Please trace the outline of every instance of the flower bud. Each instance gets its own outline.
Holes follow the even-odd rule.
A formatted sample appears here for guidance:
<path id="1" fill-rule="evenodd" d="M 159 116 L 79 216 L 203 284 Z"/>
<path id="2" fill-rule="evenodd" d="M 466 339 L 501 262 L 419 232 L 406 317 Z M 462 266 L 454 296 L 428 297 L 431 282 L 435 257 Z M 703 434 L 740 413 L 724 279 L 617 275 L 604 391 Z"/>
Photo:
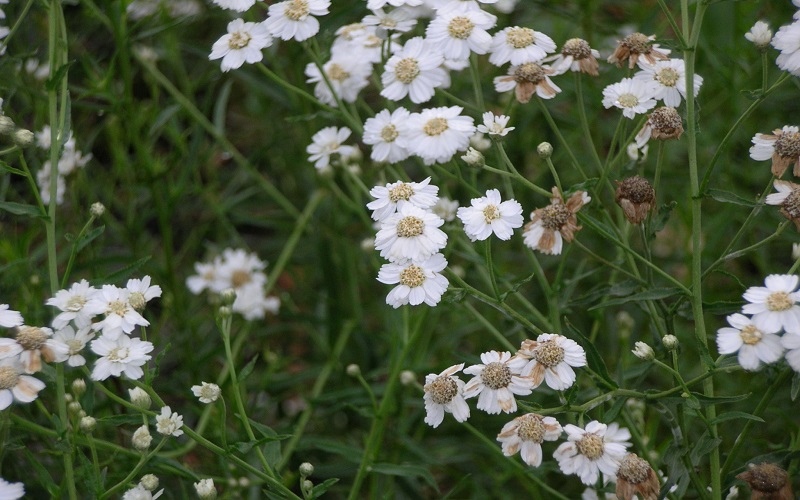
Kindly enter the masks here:
<path id="1" fill-rule="evenodd" d="M 248 477 L 243 476 L 241 477 L 240 477 L 238 481 L 238 485 L 242 488 L 246 488 L 250 486 L 250 481 Z"/>
<path id="2" fill-rule="evenodd" d="M 474 148 L 470 147 L 465 154 L 460 157 L 469 166 L 479 168 L 483 167 L 485 164 L 485 159 L 482 153 Z"/>
<path id="3" fill-rule="evenodd" d="M 16 145 L 17 145 L 21 148 L 26 148 L 30 146 L 34 143 L 34 134 L 30 130 L 24 129 L 18 129 L 14 134 L 13 139 Z"/>
<path id="4" fill-rule="evenodd" d="M 231 316 L 232 314 L 232 308 L 229 306 L 222 306 L 218 309 L 218 313 L 221 318 L 227 318 Z"/>
<path id="5" fill-rule="evenodd" d="M 92 433 L 96 426 L 96 419 L 90 416 L 84 416 L 80 421 L 79 426 L 82 431 L 86 433 Z"/>
<path id="6" fill-rule="evenodd" d="M 143 425 L 137 429 L 134 433 L 132 437 L 132 443 L 135 449 L 142 451 L 149 449 L 152 441 L 152 437 L 147 426 Z"/>
<path id="7" fill-rule="evenodd" d="M 652 348 L 647 344 L 643 342 L 635 342 L 635 348 L 632 353 L 639 358 L 646 361 L 652 360 L 655 358 L 655 354 Z"/>
<path id="8" fill-rule="evenodd" d="M 348 376 L 355 377 L 359 376 L 361 372 L 360 369 L 359 365 L 355 364 L 351 364 L 346 367 L 346 373 Z"/>
<path id="9" fill-rule="evenodd" d="M 129 390 L 130 399 L 133 404 L 137 407 L 143 410 L 148 410 L 150 407 L 152 402 L 148 393 L 139 387 L 134 388 Z"/>
<path id="10" fill-rule="evenodd" d="M 152 474 L 147 474 L 141 478 L 140 482 L 144 487 L 147 491 L 153 491 L 158 488 L 159 481 L 158 477 Z"/>
<path id="11" fill-rule="evenodd" d="M 413 384 L 416 380 L 416 376 L 414 372 L 410 370 L 405 370 L 400 373 L 400 381 L 402 385 L 407 386 Z"/>
<path id="12" fill-rule="evenodd" d="M 78 414 L 82 409 L 81 403 L 77 401 L 73 401 L 68 404 L 68 408 L 69 412 L 74 414 Z"/>
<path id="13" fill-rule="evenodd" d="M 73 381 L 72 386 L 72 391 L 75 397 L 80 397 L 86 390 L 86 383 L 84 379 L 78 378 Z"/>
<path id="14" fill-rule="evenodd" d="M 213 500 L 217 497 L 217 493 L 216 489 L 214 485 L 213 479 L 208 478 L 206 479 L 201 479 L 198 483 L 194 483 L 195 490 L 198 496 L 201 500 Z"/>
<path id="15" fill-rule="evenodd" d="M 302 486 L 303 490 L 307 491 L 311 491 L 313 488 L 313 482 L 309 480 L 304 480 Z"/>
<path id="16" fill-rule="evenodd" d="M 13 132 L 15 128 L 15 125 L 12 119 L 8 117 L 3 115 L 4 116 L 0 116 L 0 134 L 7 135 Z"/>
<path id="17" fill-rule="evenodd" d="M 679 341 L 677 337 L 673 335 L 669 334 L 662 338 L 662 342 L 665 348 L 670 351 L 675 350 L 679 345 Z"/>
<path id="18" fill-rule="evenodd" d="M 102 216 L 105 212 L 106 208 L 103 204 L 99 202 L 96 202 L 91 205 L 90 210 L 90 214 L 95 217 L 98 218 Z"/>
<path id="19" fill-rule="evenodd" d="M 766 22 L 761 21 L 757 21 L 745 35 L 744 35 L 747 40 L 751 42 L 760 50 L 766 50 L 769 46 L 772 40 L 772 36 L 773 34 Z"/>
<path id="20" fill-rule="evenodd" d="M 553 147 L 550 143 L 546 142 L 541 142 L 537 147 L 537 152 L 540 158 L 544 159 L 551 158 L 553 151 Z"/>
<path id="21" fill-rule="evenodd" d="M 303 478 L 307 477 L 313 474 L 314 470 L 314 468 L 312 464 L 307 462 L 305 462 L 300 465 L 299 470 L 300 473 Z"/>

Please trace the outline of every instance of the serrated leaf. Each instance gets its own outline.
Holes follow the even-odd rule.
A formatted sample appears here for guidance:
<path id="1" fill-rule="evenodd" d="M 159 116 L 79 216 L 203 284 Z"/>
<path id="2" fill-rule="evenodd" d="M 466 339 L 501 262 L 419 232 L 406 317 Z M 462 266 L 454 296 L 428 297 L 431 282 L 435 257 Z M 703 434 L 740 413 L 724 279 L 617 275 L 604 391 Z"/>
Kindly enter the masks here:
<path id="1" fill-rule="evenodd" d="M 677 201 L 672 201 L 659 207 L 655 214 L 651 219 L 649 238 L 652 237 L 658 232 L 662 230 L 665 226 L 673 210 L 677 205 Z"/>
<path id="2" fill-rule="evenodd" d="M 253 359 L 248 362 L 245 366 L 239 373 L 239 381 L 242 382 L 253 372 L 256 363 L 259 357 L 258 353 Z"/>
<path id="3" fill-rule="evenodd" d="M 628 296 L 609 300 L 589 308 L 588 311 L 626 303 L 631 302 L 650 300 L 658 300 L 681 294 L 681 290 L 675 287 L 655 287 L 642 292 L 632 294 Z"/>
<path id="4" fill-rule="evenodd" d="M 146 256 L 126 266 L 121 269 L 110 274 L 100 280 L 95 280 L 96 284 L 113 283 L 129 277 L 151 259 L 151 256 Z"/>
<path id="5" fill-rule="evenodd" d="M 38 206 L 13 202 L 0 202 L 0 209 L 11 213 L 15 215 L 20 215 L 32 217 L 40 217 L 45 218 L 46 216 Z"/>
<path id="6" fill-rule="evenodd" d="M 311 491 L 311 498 L 318 498 L 325 494 L 330 487 L 340 480 L 337 478 L 330 478 L 321 483 L 314 486 Z"/>
<path id="7" fill-rule="evenodd" d="M 565 323 L 570 332 L 572 332 L 579 340 L 587 355 L 587 363 L 590 369 L 594 372 L 611 386 L 615 388 L 619 387 L 617 383 L 611 378 L 602 357 L 592 342 L 586 337 L 567 320 Z"/>
<path id="8" fill-rule="evenodd" d="M 734 204 L 742 206 L 753 207 L 759 204 L 755 201 L 744 198 L 732 192 L 716 189 L 708 189 L 706 193 L 708 197 L 720 202 Z"/>
<path id="9" fill-rule="evenodd" d="M 536 273 L 531 273 L 530 275 L 515 281 L 511 285 L 511 289 L 501 294 L 499 298 L 500 302 L 505 302 L 507 296 L 511 294 L 516 293 L 521 286 L 527 283 L 533 279 Z"/>
<path id="10" fill-rule="evenodd" d="M 374 464 L 370 469 L 375 473 L 405 477 L 418 477 L 423 479 L 426 483 L 437 491 L 439 491 L 438 486 L 430 472 L 427 468 L 419 465 L 410 465 L 412 464 L 402 465 L 383 463 Z"/>
<path id="11" fill-rule="evenodd" d="M 763 418 L 751 414 L 739 411 L 730 411 L 723 414 L 714 419 L 709 422 L 712 425 L 718 424 L 725 421 L 739 419 L 751 420 L 759 422 L 764 422 Z"/>

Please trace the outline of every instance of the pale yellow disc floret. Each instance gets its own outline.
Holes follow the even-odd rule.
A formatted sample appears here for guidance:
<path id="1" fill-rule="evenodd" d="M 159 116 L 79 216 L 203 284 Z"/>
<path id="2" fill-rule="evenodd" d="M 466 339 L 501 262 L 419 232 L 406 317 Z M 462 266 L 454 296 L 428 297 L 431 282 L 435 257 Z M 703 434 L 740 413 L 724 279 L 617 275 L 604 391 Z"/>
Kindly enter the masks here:
<path id="1" fill-rule="evenodd" d="M 510 369 L 504 363 L 498 362 L 492 362 L 485 366 L 485 367 L 481 374 L 481 379 L 484 385 L 489 388 L 495 390 L 506 387 L 510 384 L 512 376 Z"/>
<path id="2" fill-rule="evenodd" d="M 418 217 L 412 216 L 406 216 L 399 221 L 396 227 L 398 237 L 410 238 L 421 235 L 424 231 L 424 221 Z"/>
<path id="3" fill-rule="evenodd" d="M 587 433 L 575 443 L 580 454 L 591 460 L 595 460 L 599 458 L 603 455 L 604 447 L 602 438 L 592 433 Z"/>

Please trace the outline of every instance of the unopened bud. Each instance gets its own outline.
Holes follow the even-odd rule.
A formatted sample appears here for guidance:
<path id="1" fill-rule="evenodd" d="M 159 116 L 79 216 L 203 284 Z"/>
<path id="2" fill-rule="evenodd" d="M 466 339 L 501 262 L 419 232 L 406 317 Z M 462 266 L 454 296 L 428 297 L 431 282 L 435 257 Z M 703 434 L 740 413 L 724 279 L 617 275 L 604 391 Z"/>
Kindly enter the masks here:
<path id="1" fill-rule="evenodd" d="M 90 210 L 90 214 L 95 217 L 98 218 L 102 216 L 105 212 L 106 208 L 103 204 L 99 202 L 96 202 L 91 205 Z"/>
<path id="2" fill-rule="evenodd" d="M 137 429 L 134 433 L 132 437 L 132 443 L 135 449 L 142 451 L 149 449 L 152 441 L 152 437 L 147 426 L 143 425 Z"/>
<path id="3" fill-rule="evenodd" d="M 302 486 L 302 488 L 306 491 L 311 491 L 313 488 L 313 482 L 309 480 L 304 480 Z"/>
<path id="4" fill-rule="evenodd" d="M 147 474 L 141 478 L 140 482 L 145 489 L 151 492 L 158 488 L 159 482 L 158 477 L 152 474 Z"/>
<path id="5" fill-rule="evenodd" d="M 537 147 L 537 152 L 540 158 L 544 159 L 551 158 L 553 151 L 553 147 L 550 143 L 546 142 L 541 142 Z"/>
<path id="6" fill-rule="evenodd" d="M 348 376 L 355 377 L 359 376 L 361 372 L 360 369 L 359 365 L 355 364 L 351 364 L 346 367 L 346 372 Z"/>
<path id="7" fill-rule="evenodd" d="M 96 419 L 90 416 L 85 416 L 81 419 L 79 424 L 80 428 L 83 432 L 90 433 L 95 429 L 96 425 Z"/>
<path id="8" fill-rule="evenodd" d="M 405 386 L 413 384 L 416 380 L 416 376 L 414 372 L 409 370 L 405 370 L 400 373 L 400 380 L 401 384 Z"/>
<path id="9" fill-rule="evenodd" d="M 74 380 L 72 384 L 72 391 L 75 397 L 80 397 L 86 390 L 86 383 L 84 379 L 80 378 Z"/>
<path id="10" fill-rule="evenodd" d="M 21 148 L 26 148 L 30 146 L 34 143 L 34 133 L 29 130 L 25 129 L 18 129 L 14 134 L 13 139 L 16 145 L 17 145 Z"/>
<path id="11" fill-rule="evenodd" d="M 219 316 L 223 318 L 227 318 L 231 316 L 232 314 L 232 310 L 230 306 L 221 306 L 218 310 L 218 312 Z"/>
<path id="12" fill-rule="evenodd" d="M 228 306 L 232 305 L 236 298 L 236 291 L 232 288 L 226 288 L 220 292 L 220 297 L 222 304 Z"/>
<path id="13" fill-rule="evenodd" d="M 312 464 L 307 462 L 305 462 L 300 465 L 299 470 L 300 473 L 303 478 L 310 476 L 314 473 L 314 468 Z"/>
<path id="14" fill-rule="evenodd" d="M 152 403 L 150 396 L 147 392 L 140 388 L 136 387 L 129 390 L 130 399 L 133 404 L 137 407 L 143 410 L 148 410 Z"/>
<path id="15" fill-rule="evenodd" d="M 81 403 L 77 401 L 73 401 L 68 404 L 68 409 L 71 413 L 76 414 L 78 414 L 82 409 Z"/>
<path id="16" fill-rule="evenodd" d="M 198 483 L 194 483 L 195 490 L 198 496 L 201 500 L 213 500 L 217 497 L 217 493 L 216 489 L 214 485 L 213 479 L 208 478 L 206 479 L 201 479 Z"/>
<path id="17" fill-rule="evenodd" d="M 485 158 L 481 152 L 474 148 L 470 147 L 465 154 L 460 157 L 468 166 L 480 168 L 485 165 Z"/>
<path id="18" fill-rule="evenodd" d="M 669 334 L 662 338 L 662 342 L 665 348 L 670 351 L 675 350 L 679 345 L 679 341 L 677 337 L 673 335 Z"/>
<path id="19" fill-rule="evenodd" d="M 15 125 L 12 119 L 6 116 L 0 116 L 0 134 L 7 135 L 13 132 L 15 128 Z"/>
<path id="20" fill-rule="evenodd" d="M 643 342 L 635 342 L 635 349 L 631 352 L 639 358 L 647 361 L 655 359 L 655 354 L 652 348 L 647 344 Z"/>

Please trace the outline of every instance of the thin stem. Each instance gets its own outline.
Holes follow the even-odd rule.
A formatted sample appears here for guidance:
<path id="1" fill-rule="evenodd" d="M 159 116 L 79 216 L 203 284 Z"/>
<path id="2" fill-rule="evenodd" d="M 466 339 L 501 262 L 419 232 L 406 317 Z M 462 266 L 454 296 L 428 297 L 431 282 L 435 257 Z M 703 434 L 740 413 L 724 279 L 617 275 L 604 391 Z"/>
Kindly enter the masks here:
<path id="1" fill-rule="evenodd" d="M 165 435 L 153 450 L 146 453 L 142 453 L 140 460 L 138 462 L 126 477 L 108 490 L 100 496 L 101 500 L 108 498 L 127 485 L 136 477 L 149 460 L 157 454 L 167 441 L 167 437 Z"/>
<path id="2" fill-rule="evenodd" d="M 490 237 L 485 240 L 485 260 L 493 291 L 496 299 L 500 302 L 500 291 L 497 282 L 493 262 L 491 250 L 491 244 L 492 238 Z"/>
<path id="3" fill-rule="evenodd" d="M 603 164 L 600 158 L 593 140 L 586 113 L 582 85 L 582 72 L 575 72 L 574 75 L 576 90 L 576 94 L 578 102 L 577 104 L 582 128 L 598 170 L 598 173 L 602 173 L 603 168 Z"/>
<path id="4" fill-rule="evenodd" d="M 543 100 L 537 96 L 536 99 L 544 115 L 547 122 L 551 129 L 556 135 L 560 143 L 566 150 L 571 161 L 584 179 L 588 178 L 580 163 L 575 156 L 571 149 L 569 144 L 566 140 L 552 117 Z"/>

